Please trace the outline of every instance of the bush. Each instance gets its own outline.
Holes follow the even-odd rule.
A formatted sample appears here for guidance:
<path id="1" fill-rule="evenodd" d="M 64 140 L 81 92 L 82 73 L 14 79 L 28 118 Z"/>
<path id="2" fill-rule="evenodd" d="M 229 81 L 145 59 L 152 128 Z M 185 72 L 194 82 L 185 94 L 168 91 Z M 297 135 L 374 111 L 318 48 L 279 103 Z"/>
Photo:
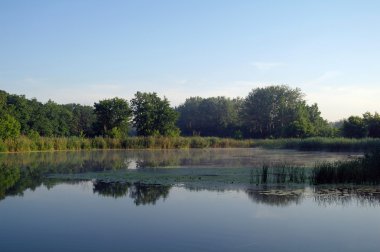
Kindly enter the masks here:
<path id="1" fill-rule="evenodd" d="M 107 148 L 107 144 L 103 137 L 94 137 L 96 138 L 92 139 L 92 148 L 97 149 L 105 149 Z"/>

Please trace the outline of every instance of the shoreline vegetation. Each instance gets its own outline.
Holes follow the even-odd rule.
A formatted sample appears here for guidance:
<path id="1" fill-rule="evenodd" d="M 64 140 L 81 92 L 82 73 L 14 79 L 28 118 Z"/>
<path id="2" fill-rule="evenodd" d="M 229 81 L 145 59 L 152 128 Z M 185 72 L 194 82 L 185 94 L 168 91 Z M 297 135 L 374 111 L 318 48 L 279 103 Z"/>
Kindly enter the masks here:
<path id="1" fill-rule="evenodd" d="M 135 169 L 124 169 L 122 165 L 116 161 L 112 162 L 83 161 L 83 164 L 59 162 L 51 165 L 47 162 L 41 162 L 41 166 L 31 163 L 17 164 L 7 163 L 0 164 L 0 200 L 7 195 L 17 195 L 29 188 L 33 189 L 43 184 L 50 188 L 58 181 L 95 181 L 104 185 L 109 185 L 112 192 L 120 186 L 129 184 L 174 186 L 179 185 L 197 188 L 229 188 L 233 187 L 250 188 L 257 186 L 278 186 L 282 187 L 332 185 L 342 188 L 338 185 L 344 185 L 353 188 L 353 186 L 373 186 L 380 185 L 380 151 L 368 152 L 364 157 L 359 157 L 351 160 L 332 162 L 317 163 L 313 166 L 307 167 L 298 167 L 284 163 L 274 164 L 264 164 L 260 166 L 250 168 L 244 167 L 225 168 L 209 167 L 185 167 L 179 168 L 171 167 L 150 168 L 150 167 Z"/>
<path id="2" fill-rule="evenodd" d="M 97 137 L 92 138 L 78 137 L 34 137 L 21 136 L 10 139 L 0 140 L 0 153 L 42 151 L 56 151 L 110 149 L 176 149 L 199 148 L 252 148 L 259 147 L 269 149 L 291 149 L 305 151 L 342 151 L 363 152 L 380 148 L 380 139 L 372 138 L 363 138 L 359 139 L 353 138 L 331 138 L 323 137 L 301 138 L 265 139 L 240 139 L 209 137 L 189 137 L 139 136 L 123 138 Z"/>
<path id="3" fill-rule="evenodd" d="M 220 166 L 210 167 L 206 161 L 203 165 L 191 167 L 172 156 L 163 157 L 161 152 L 146 152 L 133 158 L 136 167 L 129 167 L 129 163 L 122 159 L 112 156 L 112 152 L 92 152 L 62 153 L 46 152 L 23 158 L 23 155 L 1 155 L 2 159 L 0 166 L 0 200 L 7 195 L 19 195 L 29 188 L 34 189 L 41 185 L 45 185 L 49 188 L 60 181 L 96 181 L 112 191 L 117 190 L 120 186 L 136 184 L 143 185 L 160 185 L 169 186 L 182 185 L 197 188 L 228 188 L 232 187 L 279 186 L 283 187 L 302 186 L 331 185 L 341 189 L 341 185 L 352 187 L 357 185 L 370 186 L 380 185 L 380 149 L 374 149 L 366 152 L 365 156 L 351 157 L 347 160 L 318 162 L 306 166 L 288 163 L 284 161 L 276 162 L 267 161 L 247 167 L 243 166 Z M 203 162 L 210 159 L 198 157 Z M 154 153 L 150 158 L 144 155 Z M 69 156 L 75 153 L 75 157 Z"/>
<path id="4" fill-rule="evenodd" d="M 166 97 L 162 98 L 155 93 L 137 92 L 131 100 L 117 97 L 101 100 L 90 106 L 73 103 L 69 104 L 58 104 L 50 100 L 44 104 L 35 98 L 29 99 L 22 95 L 16 95 L 0 90 L 0 138 L 4 143 L 2 148 L 8 151 L 49 150 L 102 148 L 178 148 L 238 146 L 246 147 L 258 143 L 265 145 L 304 145 L 306 138 L 332 138 L 332 140 L 314 141 L 315 144 L 338 141 L 337 145 L 349 140 L 335 140 L 340 137 L 363 139 L 367 142 L 366 138 L 380 138 L 380 114 L 367 112 L 362 117 L 352 116 L 339 122 L 329 122 L 323 118 L 317 104 L 308 105 L 300 89 L 283 86 L 270 86 L 253 89 L 245 98 L 211 97 L 207 98 L 197 97 L 190 97 L 176 107 L 172 107 Z M 148 143 L 153 139 L 159 139 L 159 143 Z M 301 148 L 309 149 L 313 146 L 305 146 Z M 32 140 L 31 144 L 24 136 Z M 300 140 L 282 140 L 295 138 Z M 328 143 L 335 150 L 334 144 Z M 321 149 L 319 145 L 314 149 Z M 306 145 L 313 141 L 307 141 Z"/>
<path id="5" fill-rule="evenodd" d="M 380 185 L 380 149 L 369 151 L 362 157 L 355 158 L 351 160 L 317 163 L 312 167 L 297 167 L 285 164 L 277 164 L 275 165 L 263 164 L 261 168 L 182 168 L 175 169 L 171 168 L 164 169 L 150 168 L 132 170 L 127 170 L 64 174 L 50 174 L 47 178 L 57 179 L 80 180 L 96 180 L 111 183 L 117 182 L 168 185 L 172 186 L 178 184 L 218 186 L 223 185 L 301 185 Z"/>

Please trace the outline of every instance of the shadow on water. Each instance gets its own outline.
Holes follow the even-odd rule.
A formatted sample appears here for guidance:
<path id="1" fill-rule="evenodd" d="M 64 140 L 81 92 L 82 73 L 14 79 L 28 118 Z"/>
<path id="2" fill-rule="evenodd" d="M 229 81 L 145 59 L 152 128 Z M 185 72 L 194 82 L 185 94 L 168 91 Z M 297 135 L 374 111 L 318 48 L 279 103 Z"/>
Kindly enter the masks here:
<path id="1" fill-rule="evenodd" d="M 380 201 L 380 190 L 378 186 L 380 179 L 380 152 L 373 152 L 361 157 L 343 161 L 339 155 L 336 162 L 319 163 L 313 167 L 308 168 L 304 167 L 309 161 L 296 166 L 300 161 L 290 162 L 294 157 L 287 152 L 272 152 L 256 150 L 258 156 L 262 155 L 267 158 L 254 157 L 252 150 L 189 150 L 145 151 L 106 151 L 72 152 L 34 153 L 0 155 L 0 201 L 9 196 L 22 196 L 25 190 L 34 190 L 40 186 L 44 186 L 49 189 L 58 184 L 67 183 L 71 184 L 80 182 L 81 178 L 71 179 L 65 176 L 52 178 L 48 174 L 89 174 L 94 177 L 82 177 L 93 181 L 93 193 L 103 196 L 117 198 L 128 197 L 132 199 L 136 205 L 155 204 L 158 200 L 167 198 L 173 185 L 180 185 L 190 190 L 244 190 L 253 202 L 275 206 L 284 206 L 301 203 L 306 197 L 312 198 L 320 205 L 338 204 L 342 205 L 349 204 L 355 201 L 361 204 L 371 204 L 378 205 Z M 165 179 L 166 183 L 151 183 L 141 180 L 141 171 L 137 180 L 131 181 L 115 179 L 100 180 L 96 177 L 107 172 L 112 175 L 116 171 L 135 171 L 142 170 L 146 176 Z M 159 169 L 151 171 L 147 168 L 163 167 L 191 167 L 195 169 Z M 270 161 L 270 153 L 280 156 Z M 121 173 L 124 177 L 134 173 Z M 232 169 L 228 169 L 224 167 L 237 167 Z M 198 167 L 209 167 L 202 170 Z M 296 157 L 298 152 L 292 152 Z M 215 167 L 222 167 L 218 171 Z M 322 157 L 318 153 L 317 158 Z"/>
<path id="2" fill-rule="evenodd" d="M 228 186 L 215 188 L 205 185 L 199 186 L 193 184 L 188 186 L 185 184 L 183 187 L 188 190 L 195 191 L 207 190 L 208 191 L 214 191 L 243 190 L 254 203 L 280 207 L 283 207 L 295 204 L 300 204 L 306 198 L 311 198 L 320 205 L 348 205 L 354 202 L 360 205 L 367 206 L 380 206 L 380 187 L 373 186 L 353 185 L 330 185 L 318 186 L 302 184 L 296 185 L 256 185 L 232 187 Z M 140 205 L 155 204 L 158 200 L 168 198 L 170 191 L 173 187 L 168 185 L 136 183 L 104 181 L 100 180 L 93 180 L 93 193 L 102 196 L 116 198 L 123 198 L 127 197 L 133 200 L 135 205 Z M 6 168 L 3 164 L 0 168 L 0 201 L 10 196 L 23 196 L 24 191 L 29 190 L 33 191 L 42 185 L 48 189 L 60 184 L 76 184 L 82 182 L 77 180 L 53 179 L 47 179 L 42 174 L 35 170 L 29 169 L 22 170 L 18 168 Z"/>
<path id="3" fill-rule="evenodd" d="M 259 204 L 263 204 L 273 206 L 286 206 L 294 204 L 299 204 L 305 196 L 305 188 L 292 189 L 280 187 L 272 187 L 265 186 L 258 188 L 251 188 L 246 190 L 248 197 L 254 202 Z"/>
<path id="4" fill-rule="evenodd" d="M 192 149 L 170 150 L 136 150 L 110 151 L 104 150 L 94 151 L 34 152 L 28 153 L 0 154 L 0 163 L 20 167 L 31 167 L 40 169 L 51 172 L 73 172 L 73 173 L 109 170 L 164 167 L 214 167 L 225 168 L 244 167 L 249 168 L 256 167 L 260 167 L 264 164 L 280 164 L 285 163 L 297 167 L 311 167 L 317 161 L 325 161 L 346 160 L 350 153 L 312 152 L 303 152 L 291 150 L 266 150 L 258 148 L 254 149 Z"/>
<path id="5" fill-rule="evenodd" d="M 103 196 L 116 198 L 125 197 L 129 196 L 132 200 L 133 199 L 135 204 L 138 205 L 154 204 L 161 198 L 165 199 L 168 197 L 171 186 L 167 186 L 156 184 L 131 183 L 121 182 L 115 182 L 93 181 L 93 192 Z"/>

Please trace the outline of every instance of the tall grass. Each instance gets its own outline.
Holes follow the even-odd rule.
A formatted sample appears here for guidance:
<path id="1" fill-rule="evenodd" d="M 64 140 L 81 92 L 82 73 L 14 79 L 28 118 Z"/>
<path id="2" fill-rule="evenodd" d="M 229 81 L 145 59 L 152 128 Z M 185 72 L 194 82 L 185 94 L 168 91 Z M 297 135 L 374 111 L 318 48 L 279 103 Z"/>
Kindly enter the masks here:
<path id="1" fill-rule="evenodd" d="M 330 163 L 324 163 L 316 164 L 313 170 L 312 177 L 312 182 L 315 184 L 339 184 L 343 183 L 362 184 L 380 184 L 380 149 L 376 148 L 376 149 L 369 151 L 364 157 L 353 160 L 345 161 L 341 161 Z"/>
<path id="2" fill-rule="evenodd" d="M 0 140 L 0 152 L 17 152 L 40 151 L 67 150 L 110 149 L 170 149 L 193 148 L 238 148 L 261 147 L 271 149 L 294 149 L 306 151 L 314 151 L 318 150 L 333 151 L 367 151 L 376 148 L 380 148 L 380 139 L 367 138 L 361 139 L 335 138 L 314 138 L 298 139 L 294 138 L 288 139 L 250 139 L 240 140 L 227 138 L 207 137 L 165 137 L 161 136 L 155 137 L 130 137 L 123 139 L 100 137 L 91 138 L 75 137 L 41 137 L 29 138 L 26 136 L 22 136 L 12 139 Z"/>
<path id="3" fill-rule="evenodd" d="M 225 138 L 207 137 L 131 137 L 124 139 L 101 137 L 90 138 L 74 137 L 39 137 L 32 139 L 25 136 L 21 136 L 14 139 L 8 139 L 4 141 L 0 141 L 0 152 L 21 152 L 38 151 L 71 150 L 107 149 L 170 149 L 193 148 L 227 148 L 252 147 L 254 141 L 250 140 L 238 140 Z"/>
<path id="4" fill-rule="evenodd" d="M 312 137 L 314 138 L 307 138 L 303 139 L 299 138 L 279 139 L 271 139 L 255 140 L 253 144 L 254 147 L 261 147 L 273 149 L 294 149 L 306 151 L 314 151 L 318 150 L 333 151 L 366 151 L 374 149 L 380 147 L 380 139 L 376 138 L 365 138 L 359 139 L 341 138 Z"/>

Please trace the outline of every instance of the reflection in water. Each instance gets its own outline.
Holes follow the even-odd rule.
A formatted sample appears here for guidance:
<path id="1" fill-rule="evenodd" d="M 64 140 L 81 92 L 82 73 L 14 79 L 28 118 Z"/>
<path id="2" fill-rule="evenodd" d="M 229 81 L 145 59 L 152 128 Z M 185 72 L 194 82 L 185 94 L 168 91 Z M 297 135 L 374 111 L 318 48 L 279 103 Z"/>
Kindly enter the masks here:
<path id="1" fill-rule="evenodd" d="M 161 176 L 167 181 L 171 180 L 177 182 L 172 184 L 182 183 L 186 189 L 231 190 L 232 188 L 223 180 L 223 176 L 236 182 L 243 177 L 245 182 L 232 189 L 245 190 L 250 199 L 256 203 L 278 206 L 284 206 L 300 203 L 306 197 L 313 197 L 320 205 L 333 204 L 347 204 L 353 201 L 357 201 L 361 204 L 380 204 L 380 193 L 378 187 L 331 187 L 309 186 L 311 169 L 303 167 L 322 160 L 342 160 L 347 158 L 347 153 L 302 152 L 282 150 L 244 149 L 207 149 L 205 150 L 164 150 L 108 151 L 52 152 L 13 154 L 0 154 L 0 201 L 8 196 L 21 195 L 26 189 L 34 190 L 41 185 L 50 188 L 57 184 L 64 183 L 76 183 L 67 179 L 49 178 L 48 174 L 85 174 L 89 173 L 100 174 L 105 171 L 128 171 L 132 168 L 144 171 L 150 176 L 157 179 Z M 132 182 L 123 181 L 101 180 L 95 176 L 93 192 L 99 195 L 116 198 L 131 197 L 136 205 L 155 204 L 159 199 L 168 197 L 171 186 L 145 183 L 141 180 L 136 180 Z M 154 169 L 150 170 L 145 167 L 169 167 L 186 168 L 195 168 L 193 169 Z M 298 184 L 297 188 L 281 187 L 274 184 Z M 216 167 L 235 169 L 224 169 L 218 174 L 213 173 Z M 231 180 L 226 180 L 229 184 L 233 184 Z M 197 169 L 204 166 L 208 169 Z M 222 185 L 214 186 L 221 181 Z M 192 174 L 196 170 L 201 172 Z"/>
<path id="2" fill-rule="evenodd" d="M 8 194 L 8 190 L 14 186 L 16 182 L 20 180 L 20 169 L 15 167 L 14 168 L 10 168 L 7 166 L 1 163 L 0 168 L 0 200 L 4 198 L 5 198 L 6 194 Z"/>
<path id="3" fill-rule="evenodd" d="M 305 192 L 305 188 L 299 189 L 290 189 L 275 187 L 268 187 L 264 186 L 264 187 L 252 189 L 247 189 L 246 192 L 249 197 L 253 202 L 257 203 L 261 203 L 266 205 L 277 206 L 287 206 L 293 204 L 298 204 L 302 201 Z"/>
<path id="4" fill-rule="evenodd" d="M 222 192 L 228 190 L 239 190 L 243 189 L 251 200 L 255 203 L 281 207 L 302 203 L 305 198 L 313 198 L 315 202 L 322 206 L 333 205 L 347 205 L 354 203 L 364 206 L 380 206 L 380 187 L 370 186 L 343 186 L 341 185 L 319 186 L 297 185 L 299 186 L 273 185 L 268 185 L 232 187 L 225 185 L 225 187 L 216 187 L 204 185 L 198 187 L 193 184 L 190 185 L 182 184 L 187 190 L 196 191 L 206 190 Z M 136 205 L 155 204 L 160 198 L 165 199 L 169 197 L 169 193 L 172 187 L 167 185 L 137 183 L 117 182 L 110 182 L 98 180 L 93 180 L 93 193 L 103 196 L 117 198 L 130 197 Z M 11 169 L 1 166 L 0 181 L 0 201 L 9 196 L 23 196 L 23 192 L 29 189 L 33 191 L 40 186 L 44 186 L 49 189 L 59 184 L 71 184 L 82 183 L 78 181 L 59 179 L 48 179 L 43 177 L 38 171 L 31 169 L 20 171 L 20 169 Z"/>
<path id="5" fill-rule="evenodd" d="M 255 188 L 247 189 L 246 192 L 251 200 L 256 203 L 260 203 L 273 206 L 286 206 L 294 204 L 300 204 L 306 198 L 312 198 L 318 205 L 322 206 L 335 205 L 348 206 L 353 203 L 363 206 L 380 206 L 380 187 L 352 186 L 336 186 L 332 185 L 327 187 L 323 186 L 303 187 L 296 188 L 276 187 L 274 186 L 270 187 L 264 186 L 260 188 Z"/>
<path id="6" fill-rule="evenodd" d="M 267 165 L 263 165 L 261 168 L 251 169 L 250 175 L 251 179 L 249 183 L 258 185 L 275 184 L 285 184 L 289 183 L 304 184 L 310 181 L 311 171 L 313 170 L 307 168 L 301 167 L 295 167 L 285 164 L 279 164 L 281 165 L 270 167 Z"/>
<path id="7" fill-rule="evenodd" d="M 121 182 L 113 182 L 95 181 L 94 183 L 93 192 L 103 196 L 113 197 L 114 198 L 125 197 L 129 191 L 129 197 L 133 199 L 135 204 L 138 205 L 155 204 L 157 200 L 161 198 L 165 199 L 168 197 L 171 186 L 167 186 L 154 184 L 153 185 L 138 183 L 133 183 L 133 184 Z"/>
<path id="8" fill-rule="evenodd" d="M 347 187 L 337 186 L 339 187 L 328 186 L 330 187 L 315 187 L 313 193 L 313 197 L 316 202 L 320 205 L 325 205 L 325 206 L 334 204 L 341 205 L 348 205 L 354 202 L 359 205 L 364 206 L 380 206 L 380 188 L 378 187 L 357 186 Z"/>
<path id="9" fill-rule="evenodd" d="M 303 152 L 291 150 L 266 150 L 258 148 L 250 148 L 248 149 L 201 149 L 167 150 L 137 150 L 109 151 L 105 150 L 99 151 L 89 151 L 39 152 L 7 154 L 0 154 L 0 163 L 13 166 L 21 167 L 29 167 L 41 169 L 45 172 L 68 173 L 77 173 L 95 171 L 115 170 L 136 168 L 173 167 L 226 167 L 230 168 L 241 167 L 261 167 L 265 164 L 271 166 L 275 166 L 279 164 L 285 164 L 298 167 L 313 166 L 315 162 L 343 160 L 347 159 L 351 153 L 309 152 Z"/>

